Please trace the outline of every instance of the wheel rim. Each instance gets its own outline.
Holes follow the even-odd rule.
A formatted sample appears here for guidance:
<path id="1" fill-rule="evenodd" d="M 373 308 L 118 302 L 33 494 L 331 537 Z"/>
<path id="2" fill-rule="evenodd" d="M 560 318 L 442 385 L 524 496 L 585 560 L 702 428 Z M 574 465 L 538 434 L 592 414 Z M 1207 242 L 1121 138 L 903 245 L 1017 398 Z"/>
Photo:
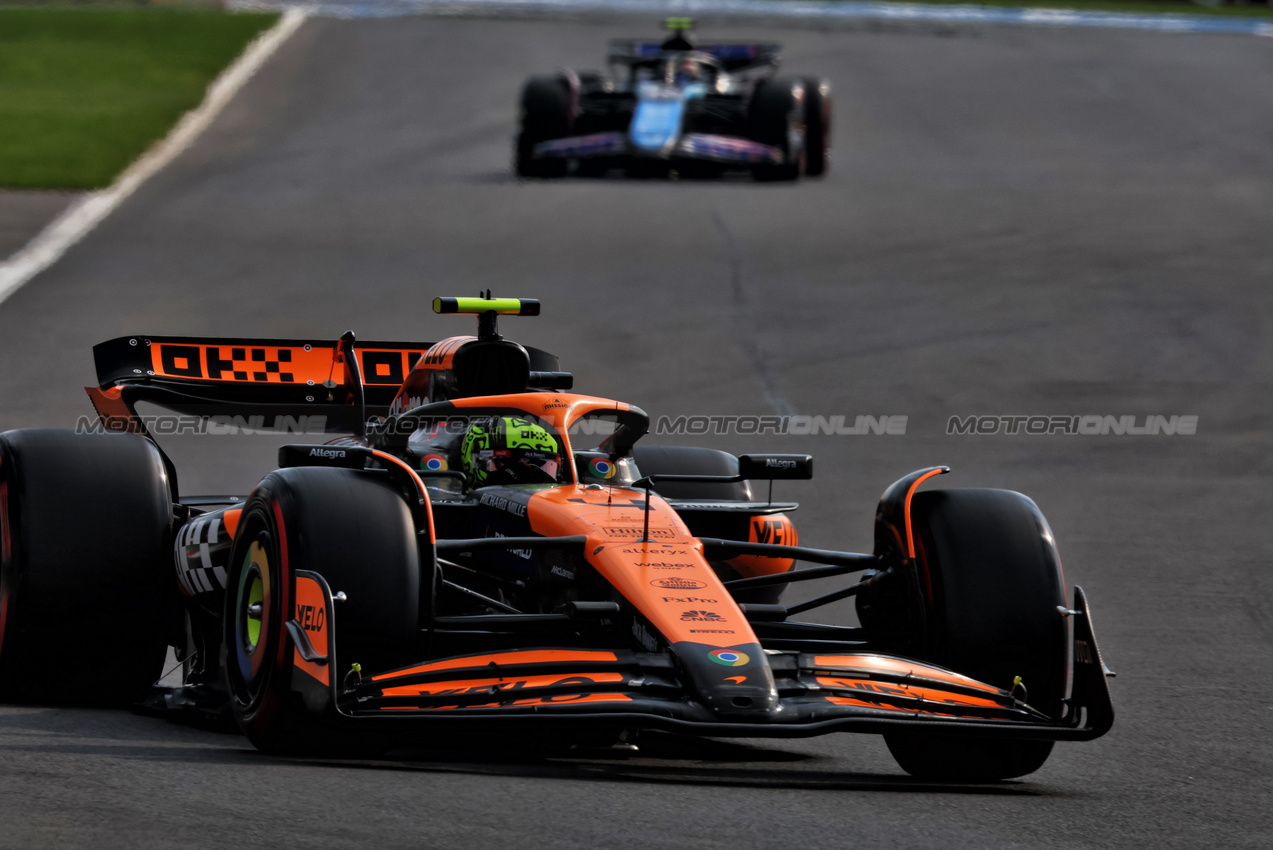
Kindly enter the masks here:
<path id="1" fill-rule="evenodd" d="M 274 613 L 275 590 L 268 549 L 269 536 L 263 533 L 250 546 L 241 565 L 233 609 L 233 643 L 239 682 L 239 699 L 251 703 L 261 691 L 261 684 L 266 677 L 265 664 L 273 638 L 272 621 Z"/>
<path id="2" fill-rule="evenodd" d="M 253 573 L 248 591 L 245 626 L 246 630 L 245 650 L 251 655 L 259 643 L 263 616 L 264 583 L 259 573 Z"/>

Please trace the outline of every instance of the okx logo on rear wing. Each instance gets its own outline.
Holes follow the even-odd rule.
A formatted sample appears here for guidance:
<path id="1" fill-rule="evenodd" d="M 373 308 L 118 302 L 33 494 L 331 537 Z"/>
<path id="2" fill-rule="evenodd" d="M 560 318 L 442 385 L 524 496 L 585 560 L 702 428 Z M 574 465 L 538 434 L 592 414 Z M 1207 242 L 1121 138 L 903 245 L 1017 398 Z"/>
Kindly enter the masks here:
<path id="1" fill-rule="evenodd" d="M 354 346 L 352 334 L 340 340 L 311 340 L 129 336 L 110 340 L 93 347 L 98 386 L 86 388 L 104 424 L 111 430 L 148 431 L 135 412 L 135 404 L 142 400 L 184 414 L 202 418 L 231 418 L 265 430 L 276 429 L 281 417 L 304 417 L 311 425 L 303 430 L 338 433 L 358 430 L 361 415 L 384 415 L 410 370 L 432 343 L 370 341 Z"/>

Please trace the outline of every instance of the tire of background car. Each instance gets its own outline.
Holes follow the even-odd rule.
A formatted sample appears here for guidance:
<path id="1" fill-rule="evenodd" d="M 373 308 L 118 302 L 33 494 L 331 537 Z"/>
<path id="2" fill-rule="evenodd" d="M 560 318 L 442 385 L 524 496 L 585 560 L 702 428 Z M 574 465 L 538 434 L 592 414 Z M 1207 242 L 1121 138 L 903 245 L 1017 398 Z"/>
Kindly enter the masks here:
<path id="1" fill-rule="evenodd" d="M 805 156 L 805 174 L 814 177 L 823 175 L 829 166 L 829 153 L 831 138 L 832 121 L 831 108 L 832 103 L 830 85 L 828 81 L 816 78 L 807 78 L 803 80 L 804 88 Z"/>
<path id="2" fill-rule="evenodd" d="M 726 452 L 710 448 L 690 447 L 634 446 L 633 457 L 642 476 L 657 474 L 733 476 L 738 475 L 738 462 L 736 457 Z M 652 489 L 664 497 L 674 499 L 752 501 L 752 496 L 749 483 L 744 481 L 733 483 L 686 482 L 656 482 Z"/>
<path id="3" fill-rule="evenodd" d="M 752 140 L 777 148 L 783 152 L 784 163 L 780 165 L 769 164 L 756 166 L 753 170 L 754 179 L 764 181 L 795 181 L 804 173 L 806 159 L 803 149 L 794 162 L 786 162 L 790 157 L 791 130 L 793 123 L 803 126 L 805 120 L 799 94 L 803 89 L 803 82 L 791 79 L 771 79 L 760 81 L 755 88 L 747 110 Z"/>
<path id="4" fill-rule="evenodd" d="M 391 669 L 417 659 L 419 632 L 419 570 L 415 533 L 408 507 L 402 496 L 373 472 L 300 466 L 276 471 L 265 477 L 243 508 L 228 573 L 222 649 L 232 714 L 251 742 L 265 752 L 322 756 L 364 755 L 382 749 L 382 741 L 330 725 L 308 713 L 292 693 L 293 645 L 286 629 L 295 599 L 295 570 L 307 570 L 322 574 L 333 594 L 344 593 L 347 601 L 336 602 L 331 618 L 336 637 L 335 657 L 328 660 L 330 674 L 339 682 L 356 662 L 369 673 Z"/>
<path id="5" fill-rule="evenodd" d="M 80 705 L 127 705 L 160 677 L 168 643 L 181 626 L 180 608 L 172 568 L 172 501 L 163 460 L 151 441 L 132 434 L 81 434 L 59 429 L 32 429 L 0 433 L 0 699 Z"/>
<path id="6" fill-rule="evenodd" d="M 570 84 L 561 76 L 530 77 L 523 88 L 520 103 L 520 124 L 514 151 L 514 168 L 517 175 L 523 177 L 553 178 L 565 175 L 568 161 L 563 158 L 533 159 L 533 149 L 538 143 L 568 135 L 572 121 Z"/>
<path id="7" fill-rule="evenodd" d="M 1055 718 L 1060 716 L 1066 680 L 1067 630 L 1058 606 L 1065 606 L 1065 586 L 1059 558 L 1048 523 L 1033 501 L 1017 492 L 986 489 L 961 489 L 918 493 L 911 504 L 919 581 L 924 600 L 925 633 L 920 657 L 1007 690 L 1020 675 L 1028 704 Z M 1052 751 L 1052 741 L 964 738 L 935 735 L 885 734 L 886 744 L 902 768 L 914 776 L 937 779 L 996 780 L 1026 775 L 1040 768 Z"/>

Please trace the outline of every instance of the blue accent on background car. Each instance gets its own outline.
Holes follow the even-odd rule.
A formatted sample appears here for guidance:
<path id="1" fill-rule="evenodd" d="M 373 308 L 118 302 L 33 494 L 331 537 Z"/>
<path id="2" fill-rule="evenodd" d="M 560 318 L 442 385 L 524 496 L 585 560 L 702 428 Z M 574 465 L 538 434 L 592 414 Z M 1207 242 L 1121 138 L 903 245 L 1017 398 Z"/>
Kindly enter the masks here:
<path id="1" fill-rule="evenodd" d="M 681 135 L 683 119 L 687 102 L 706 95 L 706 87 L 697 82 L 680 88 L 646 81 L 638 86 L 637 102 L 629 130 L 629 136 L 633 145 L 639 149 L 649 151 L 664 151 L 673 146 Z"/>
<path id="2" fill-rule="evenodd" d="M 706 53 L 722 60 L 737 60 L 751 58 L 757 55 L 757 47 L 752 44 L 709 44 L 695 49 L 701 52 Z M 662 44 L 658 42 L 646 42 L 635 45 L 633 49 L 634 54 L 640 58 L 649 58 L 656 57 L 666 52 Z"/>
<path id="3" fill-rule="evenodd" d="M 757 46 L 750 44 L 721 44 L 704 46 L 703 51 L 721 60 L 736 60 L 752 58 L 757 54 Z"/>

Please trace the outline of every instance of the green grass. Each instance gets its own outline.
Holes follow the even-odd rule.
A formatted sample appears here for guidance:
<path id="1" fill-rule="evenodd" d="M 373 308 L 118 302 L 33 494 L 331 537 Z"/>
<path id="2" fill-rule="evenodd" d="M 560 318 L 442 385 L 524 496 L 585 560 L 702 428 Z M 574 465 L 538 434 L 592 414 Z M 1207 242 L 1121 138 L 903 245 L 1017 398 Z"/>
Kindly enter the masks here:
<path id="1" fill-rule="evenodd" d="M 152 8 L 92 8 L 0 6 L 0 187 L 25 188 L 92 189 L 105 186 L 134 159 L 165 134 L 181 115 L 201 102 L 208 84 L 240 53 L 251 39 L 274 22 L 274 15 L 224 13 L 219 11 Z"/>

